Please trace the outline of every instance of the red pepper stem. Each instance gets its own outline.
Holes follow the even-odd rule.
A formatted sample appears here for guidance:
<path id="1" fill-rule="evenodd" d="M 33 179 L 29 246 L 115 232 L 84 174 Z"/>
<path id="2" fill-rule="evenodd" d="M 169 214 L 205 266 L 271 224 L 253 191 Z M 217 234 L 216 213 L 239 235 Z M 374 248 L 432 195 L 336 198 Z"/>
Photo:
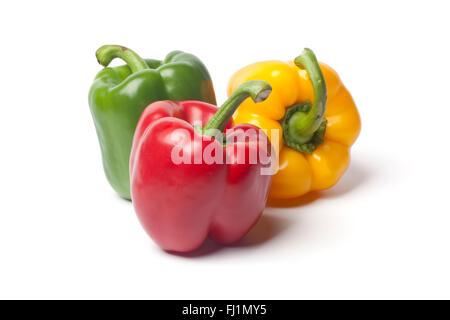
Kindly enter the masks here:
<path id="1" fill-rule="evenodd" d="M 234 113 L 241 103 L 249 97 L 256 103 L 262 102 L 268 97 L 272 90 L 271 86 L 268 82 L 260 80 L 251 80 L 240 85 L 218 110 L 202 130 L 207 134 L 208 130 L 216 130 L 223 131 Z"/>
<path id="2" fill-rule="evenodd" d="M 96 50 L 96 57 L 99 63 L 104 67 L 108 66 L 113 59 L 119 58 L 125 61 L 131 70 L 132 73 L 147 69 L 149 68 L 147 64 L 140 56 L 130 49 L 119 45 L 105 45 Z"/>

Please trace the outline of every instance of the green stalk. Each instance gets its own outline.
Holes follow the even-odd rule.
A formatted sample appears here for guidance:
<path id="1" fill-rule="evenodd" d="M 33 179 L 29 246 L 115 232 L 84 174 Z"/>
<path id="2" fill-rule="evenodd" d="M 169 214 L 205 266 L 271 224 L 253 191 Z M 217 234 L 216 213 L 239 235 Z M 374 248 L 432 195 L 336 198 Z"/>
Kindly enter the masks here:
<path id="1" fill-rule="evenodd" d="M 325 130 L 326 122 L 323 118 L 325 112 L 327 97 L 327 92 L 324 78 L 317 60 L 313 52 L 309 49 L 304 49 L 303 53 L 294 60 L 295 64 L 302 69 L 306 69 L 313 87 L 314 97 L 314 103 L 308 102 L 298 104 L 293 106 L 288 109 L 282 123 L 285 142 L 288 146 L 302 152 L 311 153 L 319 144 L 323 142 L 323 137 Z"/>
<path id="2" fill-rule="evenodd" d="M 104 67 L 108 66 L 113 59 L 119 58 L 125 61 L 130 68 L 132 73 L 147 69 L 149 68 L 147 64 L 140 56 L 130 49 L 119 45 L 105 45 L 96 50 L 96 56 L 99 63 Z"/>
<path id="3" fill-rule="evenodd" d="M 208 135 L 208 131 L 223 131 L 235 111 L 243 101 L 249 97 L 256 103 L 264 101 L 269 95 L 272 89 L 268 82 L 260 80 L 251 80 L 242 84 L 238 88 L 218 110 L 203 129 L 204 134 Z"/>

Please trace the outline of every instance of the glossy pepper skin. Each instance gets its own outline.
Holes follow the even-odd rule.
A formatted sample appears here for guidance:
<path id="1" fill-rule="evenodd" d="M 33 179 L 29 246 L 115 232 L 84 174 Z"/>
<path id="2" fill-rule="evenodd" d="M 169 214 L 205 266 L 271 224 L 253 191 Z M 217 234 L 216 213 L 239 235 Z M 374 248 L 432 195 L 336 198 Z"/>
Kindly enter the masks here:
<path id="1" fill-rule="evenodd" d="M 177 51 L 170 52 L 163 61 L 147 59 L 141 59 L 136 53 L 125 47 L 112 45 L 106 45 L 97 50 L 96 55 L 98 60 L 105 68 L 98 73 L 90 89 L 89 96 L 89 103 L 100 144 L 104 169 L 108 180 L 115 191 L 123 198 L 130 199 L 129 164 L 129 159 L 133 137 L 136 125 L 142 112 L 151 102 L 169 99 L 176 101 L 190 99 L 199 100 L 214 104 L 216 103 L 212 82 L 206 68 L 199 59 L 190 54 Z M 106 66 L 115 58 L 122 58 L 128 65 L 111 68 Z"/>
<path id="2" fill-rule="evenodd" d="M 257 106 L 250 100 L 246 100 L 233 116 L 234 123 L 249 123 L 268 131 L 269 138 L 276 139 L 279 147 L 276 151 L 279 157 L 279 169 L 274 177 L 269 196 L 271 200 L 296 198 L 314 190 L 325 190 L 336 184 L 350 164 L 350 148 L 357 138 L 361 127 L 360 116 L 351 95 L 342 83 L 337 73 L 326 64 L 318 63 L 312 51 L 306 48 L 304 53 L 291 62 L 273 61 L 259 62 L 243 68 L 233 75 L 228 86 L 228 94 L 232 94 L 241 83 L 254 79 L 260 79 L 269 82 L 274 90 L 268 99 Z M 278 139 L 270 135 L 272 128 L 278 133 Z"/>
<path id="3" fill-rule="evenodd" d="M 213 105 L 197 101 L 184 101 L 180 102 L 162 101 L 153 103 L 146 108 L 140 119 L 135 133 L 130 163 L 131 189 L 132 201 L 139 220 L 150 237 L 162 248 L 167 251 L 186 252 L 194 250 L 200 246 L 208 236 L 219 243 L 226 244 L 232 243 L 242 238 L 257 221 L 265 207 L 272 175 L 261 175 L 261 169 L 270 167 L 271 159 L 262 162 L 258 152 L 271 155 L 271 144 L 262 131 L 253 126 L 245 124 L 231 127 L 230 120 L 234 111 L 240 103 L 250 95 L 255 102 L 264 100 L 270 92 L 270 86 L 264 81 L 253 81 L 242 85 L 219 110 Z M 173 161 L 172 154 L 176 148 L 183 151 L 189 161 Z M 260 139 L 260 135 L 251 135 L 246 139 L 231 139 L 231 137 L 241 137 L 250 130 L 261 133 L 267 139 Z M 214 151 L 218 161 L 209 161 L 201 155 L 208 155 L 212 149 L 223 152 Z M 257 161 L 252 163 L 249 159 L 251 152 L 258 155 Z M 219 131 L 219 136 L 211 137 L 210 132 L 215 129 Z M 223 137 L 227 140 L 228 144 L 223 144 Z"/>

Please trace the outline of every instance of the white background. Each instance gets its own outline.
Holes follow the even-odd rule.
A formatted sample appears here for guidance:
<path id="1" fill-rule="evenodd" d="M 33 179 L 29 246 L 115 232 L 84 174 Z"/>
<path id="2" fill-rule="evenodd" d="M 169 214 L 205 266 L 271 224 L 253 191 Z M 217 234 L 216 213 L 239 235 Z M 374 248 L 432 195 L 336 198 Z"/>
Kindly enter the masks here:
<path id="1" fill-rule="evenodd" d="M 445 1 L 231 1 L 78 1 L 71 4 L 61 1 L 26 1 L 2 2 L 0 6 L 1 51 L 0 84 L 1 99 L 0 136 L 1 146 L 0 169 L 0 298 L 367 298 L 450 298 L 449 135 L 450 108 L 449 85 L 450 58 L 448 6 Z M 337 186 L 318 197 L 307 197 L 302 205 L 292 208 L 267 208 L 261 220 L 244 240 L 234 246 L 224 248 L 209 242 L 196 253 L 185 256 L 169 254 L 159 249 L 143 231 L 130 204 L 116 196 L 104 177 L 98 143 L 87 102 L 87 94 L 94 76 L 100 69 L 93 54 L 99 46 L 110 43 L 126 45 L 145 57 L 162 58 L 171 50 L 178 49 L 196 54 L 207 65 L 213 79 L 219 103 L 225 101 L 227 81 L 235 70 L 252 62 L 271 59 L 291 60 L 305 47 L 313 48 L 320 60 L 336 69 L 356 100 L 362 119 L 362 132 L 352 151 L 352 165 Z"/>

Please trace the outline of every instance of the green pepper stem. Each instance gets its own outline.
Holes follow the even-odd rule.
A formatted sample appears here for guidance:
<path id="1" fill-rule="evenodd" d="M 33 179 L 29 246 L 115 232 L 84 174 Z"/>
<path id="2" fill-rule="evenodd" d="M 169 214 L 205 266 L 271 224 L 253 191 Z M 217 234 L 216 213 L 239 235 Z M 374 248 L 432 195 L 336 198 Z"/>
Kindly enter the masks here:
<path id="1" fill-rule="evenodd" d="M 314 97 L 314 101 L 312 105 L 309 103 L 304 103 L 300 105 L 293 106 L 291 111 L 289 110 L 283 122 L 284 135 L 285 141 L 286 141 L 294 145 L 300 145 L 310 142 L 314 137 L 314 135 L 321 127 L 325 110 L 327 98 L 327 93 L 325 81 L 319 65 L 314 53 L 309 49 L 306 48 L 301 55 L 295 58 L 294 63 L 301 69 L 306 69 L 313 87 Z"/>
<path id="2" fill-rule="evenodd" d="M 140 56 L 130 49 L 119 45 L 105 45 L 96 50 L 96 56 L 99 63 L 104 67 L 108 66 L 113 59 L 119 58 L 125 61 L 130 68 L 132 73 L 149 68 L 147 64 Z"/>
<path id="3" fill-rule="evenodd" d="M 209 130 L 216 130 L 223 131 L 235 111 L 243 101 L 250 97 L 256 103 L 262 102 L 268 97 L 272 90 L 271 86 L 268 82 L 260 80 L 251 80 L 240 85 L 218 110 L 206 125 L 203 130 L 205 133 Z"/>

